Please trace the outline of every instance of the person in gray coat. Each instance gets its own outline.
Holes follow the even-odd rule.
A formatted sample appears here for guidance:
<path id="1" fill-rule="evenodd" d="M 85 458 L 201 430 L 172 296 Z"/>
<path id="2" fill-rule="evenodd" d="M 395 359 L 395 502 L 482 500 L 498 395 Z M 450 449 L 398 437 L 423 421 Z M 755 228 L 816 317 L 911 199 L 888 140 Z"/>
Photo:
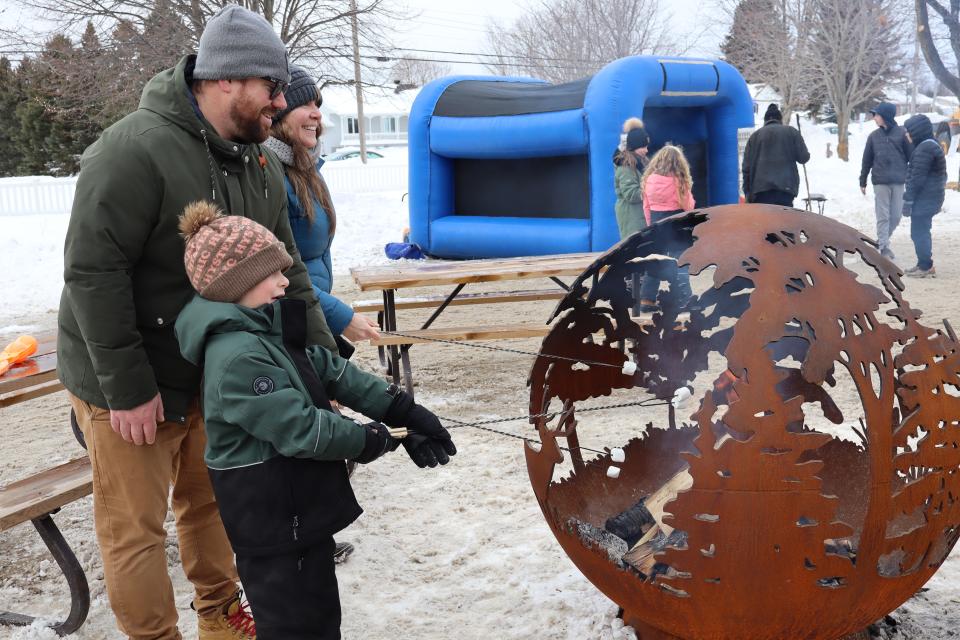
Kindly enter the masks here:
<path id="1" fill-rule="evenodd" d="M 866 195 L 867 175 L 872 172 L 872 179 L 875 203 L 877 238 L 882 255 L 892 260 L 896 257 L 890 247 L 890 237 L 900 222 L 908 163 L 911 149 L 904 129 L 898 125 L 894 119 L 896 112 L 896 106 L 887 102 L 881 102 L 871 112 L 878 128 L 869 135 L 863 154 L 860 178 L 860 190 Z"/>

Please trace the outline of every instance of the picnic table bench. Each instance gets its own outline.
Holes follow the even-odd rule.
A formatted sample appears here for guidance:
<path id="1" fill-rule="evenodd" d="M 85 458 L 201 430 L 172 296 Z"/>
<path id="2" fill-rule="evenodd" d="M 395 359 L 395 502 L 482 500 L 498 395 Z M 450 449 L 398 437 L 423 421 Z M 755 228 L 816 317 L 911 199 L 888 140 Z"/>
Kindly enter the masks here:
<path id="1" fill-rule="evenodd" d="M 377 346 L 381 361 L 396 384 L 403 382 L 408 392 L 413 394 L 413 377 L 409 351 L 411 344 L 435 341 L 462 341 L 514 339 L 546 336 L 551 327 L 543 321 L 519 323 L 515 322 L 481 326 L 431 327 L 448 306 L 455 306 L 548 300 L 559 300 L 568 293 L 568 286 L 559 278 L 563 276 L 579 276 L 601 253 L 583 253 L 529 257 L 454 261 L 432 261 L 350 269 L 351 274 L 360 291 L 382 291 L 382 301 L 370 300 L 357 301 L 353 305 L 354 311 L 367 312 L 376 311 L 383 335 L 372 343 Z M 548 279 L 558 286 L 547 289 L 461 293 L 468 284 L 488 283 L 529 279 Z M 402 330 L 398 327 L 397 310 L 433 308 L 433 314 L 417 329 Z M 455 285 L 448 295 L 398 298 L 395 293 L 401 289 L 438 286 Z"/>
<path id="2" fill-rule="evenodd" d="M 90 605 L 89 587 L 83 568 L 51 517 L 64 506 L 92 493 L 92 474 L 89 458 L 83 456 L 6 485 L 0 488 L 0 533 L 30 520 L 36 529 L 66 578 L 71 596 L 71 608 L 65 620 L 50 625 L 58 635 L 67 635 L 77 630 L 86 619 Z M 38 336 L 38 350 L 32 358 L 16 366 L 0 377 L 0 409 L 54 393 L 64 389 L 56 377 L 56 336 L 51 333 Z M 0 611 L 0 625 L 26 626 L 32 624 L 36 617 L 17 613 Z"/>

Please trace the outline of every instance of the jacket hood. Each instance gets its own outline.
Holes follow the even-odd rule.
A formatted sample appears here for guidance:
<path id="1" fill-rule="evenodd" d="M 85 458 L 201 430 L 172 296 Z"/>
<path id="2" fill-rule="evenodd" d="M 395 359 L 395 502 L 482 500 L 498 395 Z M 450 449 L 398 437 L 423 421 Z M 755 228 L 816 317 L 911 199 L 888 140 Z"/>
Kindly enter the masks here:
<path id="1" fill-rule="evenodd" d="M 914 147 L 924 140 L 933 138 L 933 129 L 932 124 L 928 117 L 922 114 L 918 114 L 909 118 L 903 125 L 911 137 Z"/>
<path id="2" fill-rule="evenodd" d="M 253 309 L 233 303 L 214 302 L 197 295 L 182 309 L 176 323 L 175 329 L 181 352 L 186 359 L 197 366 L 202 366 L 206 343 L 213 335 L 233 332 L 272 333 L 274 329 L 274 318 L 279 318 L 279 311 L 274 307 L 280 303 L 266 305 Z M 279 327 L 275 330 L 279 335 Z"/>
<path id="3" fill-rule="evenodd" d="M 141 95 L 139 108 L 151 111 L 199 139 L 203 139 L 220 156 L 239 159 L 245 154 L 248 145 L 226 140 L 219 136 L 212 125 L 205 119 L 197 106 L 190 89 L 196 57 L 195 55 L 187 55 L 180 59 L 176 66 L 160 72 L 146 84 Z"/>
<path id="4" fill-rule="evenodd" d="M 896 106 L 891 103 L 886 102 L 882 102 L 869 112 L 872 114 L 880 115 L 883 119 L 888 127 L 896 126 L 895 118 L 896 114 Z"/>

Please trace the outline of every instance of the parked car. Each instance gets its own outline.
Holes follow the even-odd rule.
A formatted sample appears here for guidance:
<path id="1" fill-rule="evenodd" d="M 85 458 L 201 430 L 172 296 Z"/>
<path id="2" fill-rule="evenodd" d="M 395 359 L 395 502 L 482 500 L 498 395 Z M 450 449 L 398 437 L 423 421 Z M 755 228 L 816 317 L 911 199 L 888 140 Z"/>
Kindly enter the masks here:
<path id="1" fill-rule="evenodd" d="M 360 158 L 362 153 L 358 150 L 342 150 L 331 153 L 322 157 L 327 161 L 335 161 Z M 367 150 L 366 155 L 367 159 L 379 159 L 384 157 L 382 154 Z"/>

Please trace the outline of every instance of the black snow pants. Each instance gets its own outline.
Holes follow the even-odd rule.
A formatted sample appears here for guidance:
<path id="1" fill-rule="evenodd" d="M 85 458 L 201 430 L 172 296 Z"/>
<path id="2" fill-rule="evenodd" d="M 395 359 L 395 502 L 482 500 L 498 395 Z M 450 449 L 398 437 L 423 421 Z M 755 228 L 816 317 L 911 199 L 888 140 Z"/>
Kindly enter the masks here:
<path id="1" fill-rule="evenodd" d="M 257 556 L 236 555 L 237 569 L 255 621 L 258 640 L 340 640 L 341 613 L 334 559 L 334 541 L 331 537 L 306 549 L 285 554 Z"/>

